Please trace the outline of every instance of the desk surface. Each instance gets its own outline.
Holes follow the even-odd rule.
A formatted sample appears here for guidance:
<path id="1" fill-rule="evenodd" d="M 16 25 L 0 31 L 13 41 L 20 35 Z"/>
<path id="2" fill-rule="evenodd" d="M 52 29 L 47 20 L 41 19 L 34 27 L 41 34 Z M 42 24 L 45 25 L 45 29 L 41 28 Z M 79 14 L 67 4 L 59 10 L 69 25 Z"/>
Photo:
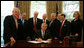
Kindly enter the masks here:
<path id="1" fill-rule="evenodd" d="M 76 42 L 76 45 L 71 45 L 64 43 L 59 43 L 59 41 L 57 40 L 55 40 L 50 43 L 40 43 L 38 44 L 30 43 L 26 41 L 23 40 L 20 40 L 16 41 L 16 43 L 12 46 L 15 47 L 83 47 L 83 42 Z"/>

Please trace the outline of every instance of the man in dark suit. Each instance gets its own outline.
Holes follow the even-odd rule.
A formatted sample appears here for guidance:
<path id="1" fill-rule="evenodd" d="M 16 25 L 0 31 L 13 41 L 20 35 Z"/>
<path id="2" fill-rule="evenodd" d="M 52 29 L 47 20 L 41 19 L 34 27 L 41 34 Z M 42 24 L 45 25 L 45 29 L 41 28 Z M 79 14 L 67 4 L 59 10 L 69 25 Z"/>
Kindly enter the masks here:
<path id="1" fill-rule="evenodd" d="M 63 40 L 65 38 L 63 37 L 69 36 L 71 31 L 71 29 L 70 25 L 71 27 L 70 22 L 65 19 L 65 14 L 61 14 L 61 21 L 62 21 L 59 34 L 59 40 Z"/>
<path id="2" fill-rule="evenodd" d="M 46 23 L 48 25 L 47 29 L 49 29 L 49 21 L 47 19 L 47 14 L 43 14 L 43 16 L 42 23 Z"/>
<path id="3" fill-rule="evenodd" d="M 53 39 L 57 39 L 58 37 L 60 26 L 60 22 L 56 17 L 56 13 L 52 13 L 51 15 L 52 21 L 50 22 L 50 26 L 49 26 L 51 34 Z"/>
<path id="4" fill-rule="evenodd" d="M 47 29 L 47 24 L 46 23 L 42 23 L 41 28 L 41 29 L 37 31 L 35 36 L 35 40 L 40 41 L 44 40 L 49 41 L 53 40 L 52 39 L 52 38 L 49 31 L 45 29 Z"/>
<path id="5" fill-rule="evenodd" d="M 36 31 L 37 32 L 38 29 L 41 29 L 41 23 L 42 23 L 41 19 L 37 18 L 38 14 L 38 12 L 36 10 L 34 13 L 34 17 L 29 19 L 28 22 L 29 26 L 28 24 L 28 29 L 29 31 L 28 32 L 31 39 L 32 41 L 34 37 L 35 36 L 31 36 L 34 35 Z"/>
<path id="6" fill-rule="evenodd" d="M 18 29 L 17 33 L 18 37 L 18 40 L 26 40 L 26 27 L 28 25 L 27 22 L 26 17 L 26 13 L 24 12 L 22 13 L 21 14 L 21 19 L 18 19 Z M 27 24 L 27 25 L 26 25 L 26 24 Z"/>
<path id="7" fill-rule="evenodd" d="M 11 46 L 12 45 L 16 42 L 17 37 L 17 33 L 18 25 L 17 19 L 19 15 L 20 11 L 18 8 L 14 8 L 13 13 L 12 11 L 13 15 L 6 16 L 4 22 L 4 35 L 3 33 L 4 44 L 8 43 L 6 42 L 11 42 Z"/>

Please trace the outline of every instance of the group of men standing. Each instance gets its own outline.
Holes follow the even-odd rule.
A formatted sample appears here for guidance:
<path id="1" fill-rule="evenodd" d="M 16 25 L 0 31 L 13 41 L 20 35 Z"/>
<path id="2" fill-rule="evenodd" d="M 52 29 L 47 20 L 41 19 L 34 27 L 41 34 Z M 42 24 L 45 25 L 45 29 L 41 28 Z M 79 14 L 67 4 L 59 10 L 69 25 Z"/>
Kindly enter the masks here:
<path id="1" fill-rule="evenodd" d="M 20 10 L 18 8 L 14 8 L 13 13 L 12 11 L 13 14 L 6 17 L 4 21 L 4 38 L 3 36 L 4 40 L 4 43 L 10 42 L 11 40 L 11 45 L 17 41 L 15 40 L 26 40 L 28 37 L 32 40 L 42 41 L 43 40 L 50 41 L 56 39 L 63 40 L 64 37 L 69 36 L 70 36 L 71 28 L 71 23 L 64 18 L 66 17 L 65 14 L 58 14 L 56 17 L 56 13 L 52 13 L 51 15 L 51 19 L 53 20 L 49 21 L 47 19 L 47 14 L 43 14 L 43 19 L 41 19 L 37 18 L 39 13 L 36 11 L 34 13 L 34 17 L 32 18 L 28 18 L 30 19 L 26 20 L 26 13 L 24 12 L 20 14 Z"/>

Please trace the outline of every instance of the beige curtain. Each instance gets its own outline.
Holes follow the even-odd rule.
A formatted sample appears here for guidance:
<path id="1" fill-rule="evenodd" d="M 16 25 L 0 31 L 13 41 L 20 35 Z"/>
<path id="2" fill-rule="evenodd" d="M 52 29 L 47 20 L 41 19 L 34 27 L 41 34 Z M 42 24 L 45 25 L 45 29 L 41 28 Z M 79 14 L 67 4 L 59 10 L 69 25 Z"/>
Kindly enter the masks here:
<path id="1" fill-rule="evenodd" d="M 57 1 L 58 7 L 58 12 L 61 13 L 64 11 L 62 10 L 63 8 L 63 2 L 61 1 Z"/>
<path id="2" fill-rule="evenodd" d="M 80 18 L 83 22 L 83 1 L 80 1 Z M 83 43 L 83 28 L 82 31 L 82 40 L 81 40 Z"/>
<path id="3" fill-rule="evenodd" d="M 83 1 L 80 1 L 80 17 L 83 21 Z"/>
<path id="4" fill-rule="evenodd" d="M 25 18 L 28 19 L 29 19 L 30 13 L 30 1 L 18 1 L 18 7 L 19 5 L 18 9 L 19 8 L 21 12 L 26 12 L 27 17 Z M 16 0 L 14 4 L 15 4 L 16 7 Z"/>
<path id="5" fill-rule="evenodd" d="M 56 13 L 56 7 L 57 9 L 56 4 L 58 5 L 58 12 L 61 13 L 62 11 L 62 1 L 47 1 L 46 6 L 47 6 L 46 10 L 47 8 L 47 13 L 48 17 L 47 17 L 50 22 L 51 18 L 51 13 Z"/>

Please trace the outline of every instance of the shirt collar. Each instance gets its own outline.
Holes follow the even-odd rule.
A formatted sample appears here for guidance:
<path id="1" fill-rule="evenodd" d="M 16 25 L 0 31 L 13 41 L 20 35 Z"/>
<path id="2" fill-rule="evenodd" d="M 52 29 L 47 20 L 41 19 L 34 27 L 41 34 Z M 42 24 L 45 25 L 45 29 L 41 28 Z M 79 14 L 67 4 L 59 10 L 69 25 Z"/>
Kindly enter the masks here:
<path id="1" fill-rule="evenodd" d="M 45 20 L 46 22 L 46 19 Z M 44 21 L 44 20 L 43 19 L 43 21 Z"/>
<path id="2" fill-rule="evenodd" d="M 17 18 L 15 18 L 14 14 L 13 17 L 16 21 Z"/>
<path id="3" fill-rule="evenodd" d="M 33 16 L 33 21 L 35 21 L 35 18 Z M 36 20 L 37 22 L 37 17 Z"/>
<path id="4" fill-rule="evenodd" d="M 45 21 L 46 23 L 46 18 Z M 43 19 L 43 21 L 44 21 L 44 20 Z"/>
<path id="5" fill-rule="evenodd" d="M 42 28 L 41 31 L 42 32 L 43 32 Z M 44 32 L 45 32 L 45 31 L 44 30 Z"/>
<path id="6" fill-rule="evenodd" d="M 63 25 L 66 19 L 65 19 L 62 24 Z"/>

